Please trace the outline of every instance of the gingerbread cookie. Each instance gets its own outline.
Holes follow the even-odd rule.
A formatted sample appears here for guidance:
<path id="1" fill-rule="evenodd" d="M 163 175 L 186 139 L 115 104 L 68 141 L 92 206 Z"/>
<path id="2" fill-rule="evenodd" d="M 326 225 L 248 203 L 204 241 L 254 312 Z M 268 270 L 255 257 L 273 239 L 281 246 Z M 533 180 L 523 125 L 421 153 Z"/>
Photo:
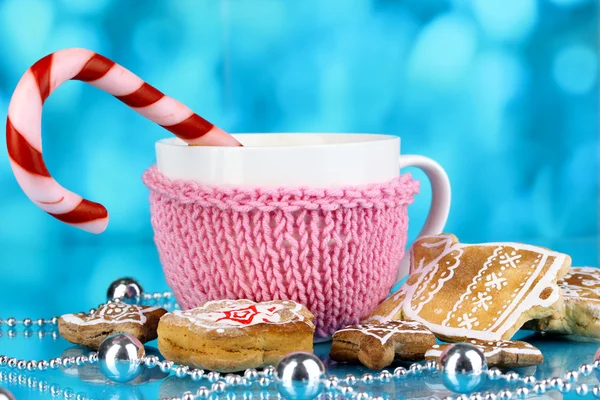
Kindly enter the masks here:
<path id="1" fill-rule="evenodd" d="M 517 368 L 537 365 L 543 362 L 544 358 L 540 350 L 526 342 L 520 341 L 484 341 L 471 339 L 466 342 L 479 348 L 483 353 L 489 367 Z M 425 354 L 425 359 L 439 361 L 440 356 L 448 344 L 436 344 L 429 349 Z"/>
<path id="2" fill-rule="evenodd" d="M 370 369 L 381 369 L 391 364 L 395 358 L 408 361 L 418 361 L 423 359 L 426 351 L 436 343 L 435 336 L 421 324 L 416 322 L 393 321 L 382 324 L 370 323 L 350 326 L 338 331 L 333 335 L 330 356 L 334 361 L 345 362 L 352 362 L 359 361 Z"/>
<path id="3" fill-rule="evenodd" d="M 91 348 L 96 350 L 105 338 L 115 333 L 128 333 L 134 335 L 143 343 L 156 339 L 159 320 L 166 312 L 163 308 L 131 305 L 120 302 L 112 302 L 100 306 L 95 312 L 88 314 L 84 313 L 66 314 L 59 318 L 58 327 L 60 334 L 69 342 Z"/>
<path id="4" fill-rule="evenodd" d="M 421 238 L 415 244 L 411 275 L 402 287 L 406 297 L 402 304 L 402 318 L 421 322 L 441 339 L 452 342 L 468 339 L 478 339 L 487 341 L 508 340 L 528 320 L 546 317 L 559 310 L 562 304 L 562 297 L 556 281 L 568 272 L 571 261 L 569 256 L 539 247 L 516 243 L 492 243 L 471 245 L 459 243 L 454 235 L 437 235 Z"/>
<path id="5" fill-rule="evenodd" d="M 524 329 L 528 329 L 557 334 L 573 334 L 587 337 L 600 338 L 600 269 L 589 267 L 573 267 L 558 283 L 563 295 L 563 307 L 552 315 L 542 319 L 531 321 L 524 325 Z"/>
<path id="6" fill-rule="evenodd" d="M 406 296 L 406 292 L 402 286 L 398 291 L 378 305 L 364 321 L 364 322 L 383 323 L 390 321 L 397 321 L 402 320 L 402 307 Z"/>
<path id="7" fill-rule="evenodd" d="M 175 311 L 162 317 L 158 327 L 159 349 L 165 358 L 180 364 L 222 372 L 232 372 L 274 364 L 291 351 L 313 351 L 313 336 L 315 327 L 312 322 L 313 316 L 307 308 L 293 301 L 274 301 L 258 303 L 248 300 L 224 300 L 205 302 L 198 307 L 187 311 Z"/>

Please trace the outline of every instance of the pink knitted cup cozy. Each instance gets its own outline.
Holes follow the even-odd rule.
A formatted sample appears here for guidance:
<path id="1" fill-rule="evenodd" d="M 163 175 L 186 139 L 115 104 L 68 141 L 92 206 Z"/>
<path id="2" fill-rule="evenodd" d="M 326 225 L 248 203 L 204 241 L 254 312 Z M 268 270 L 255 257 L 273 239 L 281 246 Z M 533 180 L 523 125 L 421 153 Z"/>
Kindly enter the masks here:
<path id="1" fill-rule="evenodd" d="M 166 278 L 182 308 L 192 308 L 207 300 L 244 298 L 259 301 L 291 299 L 307 306 L 315 314 L 316 337 L 327 337 L 342 327 L 359 322 L 385 298 L 394 283 L 407 238 L 407 207 L 419 189 L 419 183 L 406 173 L 387 183 L 338 189 L 299 188 L 240 188 L 203 186 L 194 182 L 169 180 L 153 166 L 142 176 L 150 191 L 150 204 L 155 240 Z"/>

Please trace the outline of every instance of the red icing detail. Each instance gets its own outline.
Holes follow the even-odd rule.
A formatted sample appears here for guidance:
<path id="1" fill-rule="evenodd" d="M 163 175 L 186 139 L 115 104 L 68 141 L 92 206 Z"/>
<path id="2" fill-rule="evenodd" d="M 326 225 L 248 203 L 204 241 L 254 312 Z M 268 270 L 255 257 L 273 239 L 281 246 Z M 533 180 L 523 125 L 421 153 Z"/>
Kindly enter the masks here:
<path id="1" fill-rule="evenodd" d="M 229 320 L 240 323 L 244 325 L 251 324 L 256 316 L 260 314 L 256 309 L 257 306 L 253 305 L 245 308 L 229 311 L 224 311 L 225 317 L 216 320 L 216 322 L 223 320 Z"/>
<path id="2" fill-rule="evenodd" d="M 51 177 L 46 167 L 41 153 L 29 144 L 29 143 L 15 128 L 12 124 L 10 118 L 7 118 L 6 135 L 8 154 L 13 161 L 30 173 L 46 177 Z"/>
<path id="3" fill-rule="evenodd" d="M 267 311 L 272 312 L 276 310 L 276 307 L 270 307 L 272 308 L 268 308 Z"/>
<path id="4" fill-rule="evenodd" d="M 187 139 L 195 139 L 201 137 L 207 133 L 212 129 L 214 125 L 195 113 L 188 118 L 180 123 L 168 126 L 163 126 L 163 128 L 167 129 L 178 137 L 184 140 Z"/>
<path id="5" fill-rule="evenodd" d="M 46 100 L 50 93 L 50 78 L 53 54 L 49 54 L 36 62 L 30 69 L 34 76 L 37 82 L 39 88 L 42 104 Z"/>

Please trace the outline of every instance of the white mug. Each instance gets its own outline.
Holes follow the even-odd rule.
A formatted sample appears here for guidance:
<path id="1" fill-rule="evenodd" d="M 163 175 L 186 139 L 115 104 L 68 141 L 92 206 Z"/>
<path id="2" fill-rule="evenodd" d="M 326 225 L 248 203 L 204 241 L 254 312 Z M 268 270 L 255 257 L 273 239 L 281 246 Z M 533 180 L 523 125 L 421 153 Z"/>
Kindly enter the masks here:
<path id="1" fill-rule="evenodd" d="M 449 181 L 446 173 L 438 163 L 422 155 L 400 155 L 400 138 L 392 135 L 371 134 L 301 133 L 249 133 L 232 135 L 245 147 L 218 147 L 190 146 L 176 138 L 163 139 L 156 143 L 157 168 L 162 174 L 171 179 L 187 180 L 211 186 L 262 187 L 302 187 L 330 188 L 385 183 L 399 176 L 401 168 L 412 166 L 422 169 L 430 180 L 432 188 L 432 201 L 428 216 L 418 236 L 440 234 L 444 227 L 449 213 L 451 193 Z M 398 282 L 409 272 L 409 255 L 407 250 L 398 272 Z"/>

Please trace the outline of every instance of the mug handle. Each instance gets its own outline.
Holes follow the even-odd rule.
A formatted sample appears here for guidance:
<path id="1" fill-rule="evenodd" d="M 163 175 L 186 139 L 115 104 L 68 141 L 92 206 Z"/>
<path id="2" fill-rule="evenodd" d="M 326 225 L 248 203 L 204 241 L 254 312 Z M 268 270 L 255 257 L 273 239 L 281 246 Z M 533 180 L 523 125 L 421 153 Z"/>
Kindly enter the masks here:
<path id="1" fill-rule="evenodd" d="M 424 225 L 418 235 L 418 237 L 429 235 L 441 234 L 448 219 L 451 201 L 451 191 L 449 179 L 444 169 L 435 161 L 427 157 L 419 155 L 399 155 L 399 169 L 411 166 L 421 169 L 427 176 L 431 184 L 432 190 L 432 199 L 430 209 Z M 407 250 L 402 259 L 399 266 L 396 284 L 409 274 L 410 262 L 410 246 L 406 246 Z"/>

